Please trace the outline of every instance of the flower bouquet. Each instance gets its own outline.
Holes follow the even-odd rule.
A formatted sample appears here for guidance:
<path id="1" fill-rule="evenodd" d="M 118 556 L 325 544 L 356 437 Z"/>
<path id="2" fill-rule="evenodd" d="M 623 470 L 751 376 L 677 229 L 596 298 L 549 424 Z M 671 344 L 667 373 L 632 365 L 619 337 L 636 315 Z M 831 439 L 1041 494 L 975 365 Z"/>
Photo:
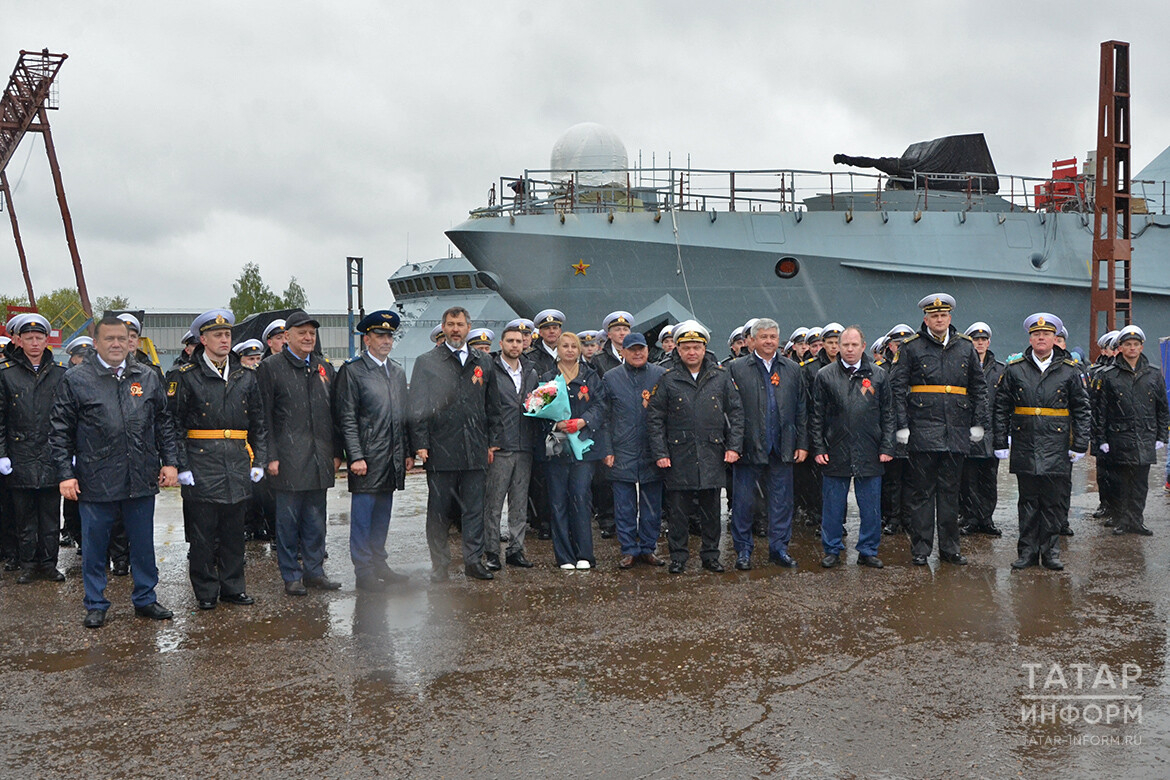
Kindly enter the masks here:
<path id="1" fill-rule="evenodd" d="M 529 394 L 524 403 L 524 416 L 550 420 L 555 422 L 572 418 L 568 389 L 563 376 L 557 376 L 554 380 L 538 386 Z M 584 454 L 593 446 L 593 440 L 583 438 L 574 430 L 566 434 L 572 452 L 577 460 L 582 460 Z"/>

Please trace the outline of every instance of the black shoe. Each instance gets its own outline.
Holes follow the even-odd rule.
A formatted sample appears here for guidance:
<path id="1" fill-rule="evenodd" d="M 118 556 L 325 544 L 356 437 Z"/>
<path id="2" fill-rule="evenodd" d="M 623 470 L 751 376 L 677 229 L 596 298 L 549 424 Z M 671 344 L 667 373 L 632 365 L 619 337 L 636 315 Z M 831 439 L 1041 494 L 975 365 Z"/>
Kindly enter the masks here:
<path id="1" fill-rule="evenodd" d="M 1052 570 L 1063 570 L 1064 566 L 1060 559 L 1057 555 L 1053 554 L 1046 557 L 1042 558 L 1042 563 L 1043 567 Z"/>
<path id="2" fill-rule="evenodd" d="M 1001 530 L 992 522 L 989 522 L 978 529 L 981 534 L 998 538 L 1003 535 Z"/>
<path id="3" fill-rule="evenodd" d="M 786 553 L 782 553 L 778 554 L 774 553 L 769 553 L 769 561 L 774 564 L 786 568 L 795 568 L 799 565 L 791 556 Z"/>
<path id="4" fill-rule="evenodd" d="M 857 565 L 873 568 L 880 569 L 884 567 L 883 563 L 877 556 L 859 555 L 857 561 Z"/>
<path id="5" fill-rule="evenodd" d="M 965 525 L 960 525 L 959 530 L 961 536 L 969 536 L 976 533 L 976 528 L 972 525 L 969 524 Z"/>
<path id="6" fill-rule="evenodd" d="M 324 576 L 318 577 L 303 577 L 303 583 L 306 588 L 311 588 L 323 590 L 339 590 L 343 585 L 338 581 L 334 581 Z"/>
<path id="7" fill-rule="evenodd" d="M 1068 524 L 1062 526 L 1059 532 L 1059 535 L 1064 536 L 1074 536 L 1074 532 Z"/>
<path id="8" fill-rule="evenodd" d="M 827 569 L 840 565 L 840 560 L 839 555 L 835 554 L 829 554 L 824 557 L 821 562 L 822 567 Z"/>
<path id="9" fill-rule="evenodd" d="M 960 553 L 949 554 L 940 552 L 939 555 L 940 560 L 956 565 L 968 565 L 968 559 Z"/>
<path id="10" fill-rule="evenodd" d="M 1111 528 L 1115 526 L 1115 520 L 1111 517 L 1106 516 L 1106 517 L 1102 524 L 1104 527 Z"/>
<path id="11" fill-rule="evenodd" d="M 507 565 L 516 567 L 527 568 L 531 568 L 535 565 L 526 558 L 522 551 L 513 554 L 507 555 L 505 561 Z"/>
<path id="12" fill-rule="evenodd" d="M 305 596 L 308 592 L 302 580 L 297 580 L 285 582 L 284 590 L 287 595 L 296 596 Z"/>
<path id="13" fill-rule="evenodd" d="M 16 559 L 10 559 L 5 562 L 3 567 L 4 571 L 10 572 L 19 570 L 21 567 L 19 563 Z"/>
<path id="14" fill-rule="evenodd" d="M 359 576 L 356 580 L 356 588 L 359 590 L 375 592 L 382 592 L 386 590 L 386 583 L 382 580 L 374 576 L 370 575 L 368 576 Z"/>
<path id="15" fill-rule="evenodd" d="M 168 620 L 173 618 L 173 612 L 163 607 L 159 603 L 155 602 L 141 607 L 136 606 L 135 611 L 136 615 L 154 620 Z"/>
<path id="16" fill-rule="evenodd" d="M 72 537 L 68 533 L 63 533 L 60 538 L 59 543 L 59 547 L 64 548 L 73 547 L 75 543 Z"/>
<path id="17" fill-rule="evenodd" d="M 470 578 L 482 580 L 490 580 L 494 579 L 494 575 L 481 563 L 474 564 L 465 566 L 465 574 Z"/>
<path id="18" fill-rule="evenodd" d="M 237 594 L 221 594 L 220 599 L 221 602 L 245 606 L 254 605 L 255 599 L 246 593 L 242 592 Z"/>
<path id="19" fill-rule="evenodd" d="M 538 531 L 537 538 L 540 540 L 552 540 L 551 531 L 546 529 L 542 529 Z"/>
<path id="20" fill-rule="evenodd" d="M 923 555 L 916 555 L 912 557 L 912 564 L 918 566 L 925 566 L 927 563 L 927 556 Z"/>
<path id="21" fill-rule="evenodd" d="M 400 584 L 408 581 L 410 576 L 396 572 L 383 563 L 376 566 L 377 570 L 377 578 L 384 581 L 388 585 Z"/>
<path id="22" fill-rule="evenodd" d="M 1129 532 L 1145 536 L 1153 536 L 1153 531 L 1140 522 L 1138 525 L 1131 528 Z"/>
<path id="23" fill-rule="evenodd" d="M 1018 570 L 1029 568 L 1037 565 L 1038 561 L 1036 557 L 1026 556 L 1021 556 L 1011 564 L 1011 568 Z"/>
<path id="24" fill-rule="evenodd" d="M 129 576 L 129 563 L 116 563 L 113 568 L 112 573 L 115 576 Z"/>
<path id="25" fill-rule="evenodd" d="M 272 541 L 273 537 L 268 531 L 262 531 L 257 531 L 254 533 L 253 540 L 258 541 L 264 541 L 262 542 Z"/>
<path id="26" fill-rule="evenodd" d="M 245 531 L 244 536 L 245 542 L 250 541 L 254 539 L 254 533 L 251 531 Z"/>
<path id="27" fill-rule="evenodd" d="M 40 576 L 42 580 L 53 582 L 63 582 L 66 578 L 62 572 L 55 568 L 53 568 L 40 570 Z"/>
<path id="28" fill-rule="evenodd" d="M 96 629 L 103 626 L 106 618 L 106 610 L 92 609 L 87 611 L 86 615 L 83 622 L 84 627 Z"/>
<path id="29" fill-rule="evenodd" d="M 752 533 L 757 538 L 768 538 L 768 529 L 765 527 L 754 527 Z"/>
<path id="30" fill-rule="evenodd" d="M 610 539 L 616 537 L 616 528 L 608 527 L 610 528 L 603 528 L 600 533 L 600 537 L 603 539 Z"/>
<path id="31" fill-rule="evenodd" d="M 1112 533 L 1118 536 L 1123 535 L 1129 532 L 1128 528 L 1123 525 L 1114 525 Z"/>
<path id="32" fill-rule="evenodd" d="M 668 573 L 673 574 L 682 574 L 685 570 L 686 564 L 682 561 L 674 561 L 672 560 L 668 569 Z"/>
<path id="33" fill-rule="evenodd" d="M 489 553 L 484 555 L 484 560 L 483 564 L 486 569 L 490 571 L 498 571 L 502 568 L 498 554 L 493 554 Z"/>
<path id="34" fill-rule="evenodd" d="M 744 555 L 737 558 L 735 565 L 735 569 L 743 571 L 751 570 L 752 566 L 749 556 Z"/>
<path id="35" fill-rule="evenodd" d="M 197 603 L 199 609 L 204 610 L 211 610 L 217 608 L 217 600 L 213 599 L 208 600 L 198 600 Z"/>
<path id="36" fill-rule="evenodd" d="M 885 524 L 882 528 L 883 535 L 890 536 L 896 535 L 901 532 L 901 527 L 891 524 Z"/>
<path id="37" fill-rule="evenodd" d="M 726 571 L 724 567 L 718 560 L 702 561 L 702 568 L 715 573 L 722 573 Z"/>
<path id="38" fill-rule="evenodd" d="M 29 568 L 24 569 L 16 581 L 17 584 L 30 584 L 38 579 L 37 573 L 36 569 Z"/>

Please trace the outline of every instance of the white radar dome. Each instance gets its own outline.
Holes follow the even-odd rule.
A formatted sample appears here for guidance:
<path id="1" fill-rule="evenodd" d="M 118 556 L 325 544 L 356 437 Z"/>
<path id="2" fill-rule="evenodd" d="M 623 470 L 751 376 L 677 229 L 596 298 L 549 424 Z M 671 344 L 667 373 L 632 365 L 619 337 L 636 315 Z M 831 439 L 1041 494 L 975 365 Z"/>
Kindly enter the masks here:
<path id="1" fill-rule="evenodd" d="M 624 187 L 628 162 L 625 146 L 614 131 L 597 123 L 586 122 L 575 125 L 566 130 L 554 145 L 550 157 L 550 169 L 554 172 L 552 177 L 567 180 L 572 172 L 589 170 L 577 176 L 578 184 L 586 186 L 602 186 L 617 184 Z"/>

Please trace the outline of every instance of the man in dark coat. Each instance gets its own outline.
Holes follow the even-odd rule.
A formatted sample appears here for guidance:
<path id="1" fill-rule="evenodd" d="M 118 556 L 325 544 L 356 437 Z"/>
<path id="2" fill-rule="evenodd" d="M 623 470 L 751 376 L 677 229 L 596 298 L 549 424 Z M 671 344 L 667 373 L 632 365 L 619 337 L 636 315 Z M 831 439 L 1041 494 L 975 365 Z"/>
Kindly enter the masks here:
<path id="1" fill-rule="evenodd" d="M 86 627 L 102 627 L 110 603 L 105 599 L 107 550 L 114 519 L 120 515 L 127 531 L 134 584 L 132 599 L 137 615 L 159 620 L 170 619 L 174 614 L 157 603 L 155 592 L 158 576 L 153 543 L 154 500 L 160 486 L 176 486 L 178 454 L 164 389 L 156 371 L 128 358 L 129 334 L 125 323 L 114 317 L 103 317 L 96 326 L 94 337 L 96 353 L 68 371 L 60 383 L 51 417 L 50 447 L 62 496 L 79 502 L 82 521 Z"/>
<path id="2" fill-rule="evenodd" d="M 334 397 L 334 417 L 347 460 L 348 488 L 351 495 L 350 530 L 350 551 L 359 590 L 382 591 L 389 584 L 404 582 L 407 577 L 393 571 L 387 564 L 386 540 L 392 512 L 394 490 L 404 490 L 406 472 L 413 467 L 413 453 L 408 444 L 408 411 L 407 384 L 404 370 L 390 358 L 395 333 L 400 323 L 399 314 L 381 309 L 368 315 L 356 326 L 366 348 L 365 353 L 346 362 L 338 372 Z"/>
<path id="3" fill-rule="evenodd" d="M 742 404 L 730 374 L 705 350 L 710 337 L 707 328 L 690 319 L 675 328 L 677 358 L 651 393 L 647 424 L 650 449 L 658 467 L 665 470 L 665 486 L 669 511 L 670 573 L 681 574 L 688 559 L 688 526 L 694 514 L 702 531 L 700 555 L 704 569 L 715 572 L 725 571 L 719 560 L 719 491 L 725 480 L 725 464 L 736 463 L 743 446 L 744 421 Z"/>
<path id="4" fill-rule="evenodd" d="M 1019 486 L 1019 524 L 1018 559 L 1011 564 L 1015 570 L 1040 564 L 1049 569 L 1064 569 L 1059 554 L 1060 529 L 1068 510 L 1072 463 L 1082 458 L 1089 445 L 1091 411 L 1078 366 L 1068 353 L 1056 346 L 1056 334 L 1062 326 L 1060 319 L 1048 313 L 1036 313 L 1024 320 L 1030 344 L 1023 354 L 1009 360 L 996 391 L 994 436 L 995 454 L 1000 459 L 1010 457 L 1010 471 L 1017 475 Z"/>
<path id="5" fill-rule="evenodd" d="M 255 372 L 243 369 L 231 349 L 233 313 L 218 308 L 199 315 L 190 328 L 200 339 L 191 361 L 180 367 L 166 388 L 176 429 L 179 457 L 179 475 L 190 542 L 189 567 L 191 581 L 199 609 L 214 609 L 219 601 L 239 605 L 255 603 L 245 589 L 245 515 L 254 482 L 262 478 L 267 461 L 267 435 L 259 386 Z"/>
<path id="6" fill-rule="evenodd" d="M 907 508 L 911 523 L 913 564 L 925 565 L 934 545 L 936 510 L 940 560 L 963 566 L 968 561 L 960 552 L 958 521 L 958 500 L 963 462 L 972 444 L 981 442 L 990 423 L 985 376 L 970 339 L 956 331 L 950 320 L 955 298 L 945 293 L 934 293 L 918 302 L 925 314 L 919 333 L 905 340 L 895 356 L 891 376 L 898 425 L 897 442 L 908 445 L 909 469 Z"/>
<path id="7" fill-rule="evenodd" d="M 999 537 L 1003 534 L 995 525 L 993 515 L 997 502 L 997 484 L 999 459 L 994 456 L 992 437 L 985 435 L 980 442 L 972 444 L 963 468 L 960 492 L 961 514 L 967 522 L 960 530 L 963 535 L 980 534 Z M 979 357 L 986 381 L 989 408 L 994 410 L 996 386 L 1006 366 L 1003 362 L 997 360 L 989 348 L 991 333 L 990 326 L 983 322 L 976 322 L 965 331 Z"/>
<path id="8" fill-rule="evenodd" d="M 528 339 L 528 330 L 522 322 L 512 321 L 505 327 L 500 340 L 500 353 L 490 361 L 496 377 L 500 414 L 499 435 L 488 470 L 485 503 L 485 566 L 490 570 L 500 569 L 500 528 L 505 500 L 508 504 L 508 543 L 505 558 L 507 565 L 528 569 L 533 565 L 525 556 L 529 486 L 539 428 L 537 420 L 523 415 L 525 401 L 538 384 L 537 375 L 531 364 L 523 359 L 523 348 Z"/>
<path id="9" fill-rule="evenodd" d="M 1110 365 L 1100 370 L 1094 377 L 1093 406 L 1093 439 L 1108 457 L 1117 482 L 1117 505 L 1113 533 L 1151 535 L 1152 531 L 1144 525 L 1143 516 L 1147 496 L 1150 465 L 1156 462 L 1156 451 L 1165 447 L 1170 423 L 1166 386 L 1161 373 L 1143 354 L 1145 335 L 1139 327 L 1131 325 L 1121 329 L 1116 341 L 1118 354 Z"/>
<path id="10" fill-rule="evenodd" d="M 793 464 L 803 462 L 808 454 L 807 421 L 807 395 L 804 376 L 796 363 L 779 354 L 779 326 L 773 319 L 756 319 L 751 328 L 753 351 L 731 362 L 728 369 L 737 389 L 744 416 L 744 440 L 740 456 L 733 466 L 735 500 L 732 509 L 732 533 L 737 556 L 736 569 L 751 569 L 750 556 L 755 546 L 752 531 L 753 509 L 759 485 L 765 489 L 768 523 L 769 559 L 778 565 L 789 568 L 798 565 L 788 552 L 793 520 Z"/>
<path id="11" fill-rule="evenodd" d="M 663 494 L 662 474 L 656 465 L 650 450 L 646 420 L 651 392 L 666 372 L 662 366 L 649 364 L 649 350 L 643 333 L 631 333 L 625 337 L 622 353 L 625 363 L 608 371 L 603 378 L 606 391 L 606 415 L 611 451 L 604 461 L 613 492 L 616 530 L 620 546 L 619 568 L 627 569 L 640 562 L 656 566 L 666 565 L 655 553 L 661 526 Z"/>
<path id="12" fill-rule="evenodd" d="M 866 354 L 864 337 L 860 329 L 855 326 L 844 329 L 840 335 L 839 358 L 817 373 L 813 393 L 813 409 L 810 418 L 810 436 L 815 457 L 821 469 L 823 499 L 822 528 L 823 568 L 838 566 L 844 547 L 842 540 L 849 484 L 852 480 L 860 515 L 860 530 L 856 546 L 859 565 L 882 569 L 883 565 L 877 554 L 881 538 L 881 482 L 884 464 L 893 459 L 895 423 L 892 392 L 886 372 Z"/>
<path id="13" fill-rule="evenodd" d="M 625 337 L 629 334 L 634 323 L 633 316 L 630 312 L 618 310 L 610 313 L 603 320 L 603 329 L 607 340 L 605 346 L 591 359 L 591 364 L 600 376 L 624 363 L 622 348 Z M 602 539 L 613 538 L 616 534 L 614 498 L 611 486 L 602 468 L 594 472 L 592 487 L 592 505 Z"/>
<path id="14" fill-rule="evenodd" d="M 906 510 L 906 497 L 909 492 L 905 489 L 908 473 L 908 455 L 906 445 L 896 442 L 893 460 L 886 464 L 883 474 L 882 493 L 883 535 L 893 535 L 909 532 L 909 520 Z M 902 343 L 916 333 L 908 324 L 900 323 L 887 332 L 883 352 L 885 359 L 883 367 L 889 374 L 892 370 L 893 361 Z"/>
<path id="15" fill-rule="evenodd" d="M 51 350 L 46 347 L 50 326 L 49 321 L 39 314 L 31 314 L 24 319 L 14 335 L 18 347 L 0 363 L 0 474 L 7 475 L 16 515 L 21 524 L 19 531 L 19 558 L 22 570 L 17 584 L 26 584 L 38 579 L 62 581 L 66 578 L 57 568 L 60 535 L 61 501 L 56 473 L 48 447 L 51 414 L 57 387 L 67 370 L 54 363 Z"/>
<path id="16" fill-rule="evenodd" d="M 470 328 L 470 315 L 461 307 L 451 307 L 442 316 L 444 343 L 418 357 L 415 363 L 411 383 L 410 436 L 416 459 L 426 466 L 428 475 L 427 538 L 432 564 L 431 580 L 446 580 L 451 557 L 448 546 L 449 527 L 454 516 L 461 516 L 464 566 L 467 577 L 489 580 L 494 578 L 482 562 L 485 551 L 483 511 L 487 469 L 491 459 L 490 448 L 498 441 L 499 403 L 496 376 L 488 354 L 468 348 L 465 341 Z"/>
<path id="17" fill-rule="evenodd" d="M 329 590 L 340 589 L 340 583 L 326 577 L 323 567 L 325 547 L 327 490 L 335 484 L 335 475 L 341 461 L 342 447 L 335 434 L 331 411 L 335 375 L 332 367 L 315 352 L 318 322 L 303 311 L 297 309 L 286 317 L 287 341 L 282 352 L 265 359 L 257 370 L 263 402 L 269 449 L 267 472 L 272 481 L 276 499 L 276 546 L 285 592 L 294 596 L 306 595 L 308 587 Z"/>
<path id="18" fill-rule="evenodd" d="M 557 309 L 546 309 L 537 313 L 533 325 L 536 329 L 536 336 L 533 345 L 523 353 L 523 358 L 531 364 L 538 378 L 555 369 L 557 362 L 556 346 L 565 322 L 565 315 Z M 548 496 L 545 461 L 537 459 L 533 463 L 530 475 L 528 526 L 534 530 L 540 540 L 551 540 L 551 507 Z"/>
<path id="19" fill-rule="evenodd" d="M 1090 454 L 1095 457 L 1099 500 L 1099 505 L 1091 516 L 1103 520 L 1104 527 L 1114 527 L 1118 493 L 1118 483 L 1112 468 L 1109 456 L 1101 452 L 1099 446 L 1100 442 L 1093 438 L 1090 444 Z M 1088 389 L 1091 405 L 1095 394 L 1095 380 L 1100 371 L 1114 362 L 1117 354 L 1114 342 L 1119 334 L 1120 330 L 1110 330 L 1098 338 L 1099 355 L 1097 359 L 1089 368 Z"/>

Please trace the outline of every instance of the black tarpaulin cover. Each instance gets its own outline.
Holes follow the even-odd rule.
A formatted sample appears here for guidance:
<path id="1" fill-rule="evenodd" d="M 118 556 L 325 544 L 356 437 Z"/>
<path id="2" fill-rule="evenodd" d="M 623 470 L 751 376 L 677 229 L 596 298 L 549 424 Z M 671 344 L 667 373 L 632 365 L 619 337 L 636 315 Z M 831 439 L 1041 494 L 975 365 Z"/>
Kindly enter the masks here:
<path id="1" fill-rule="evenodd" d="M 998 180 L 992 158 L 985 139 L 982 133 L 949 136 L 911 144 L 900 157 L 869 158 L 836 154 L 833 159 L 834 163 L 875 168 L 894 178 L 889 184 L 890 188 L 905 189 L 927 187 L 932 189 L 966 191 L 970 185 L 971 191 L 992 194 L 998 192 Z M 965 173 L 985 174 L 969 181 L 965 178 L 938 178 L 928 174 L 960 174 Z"/>

